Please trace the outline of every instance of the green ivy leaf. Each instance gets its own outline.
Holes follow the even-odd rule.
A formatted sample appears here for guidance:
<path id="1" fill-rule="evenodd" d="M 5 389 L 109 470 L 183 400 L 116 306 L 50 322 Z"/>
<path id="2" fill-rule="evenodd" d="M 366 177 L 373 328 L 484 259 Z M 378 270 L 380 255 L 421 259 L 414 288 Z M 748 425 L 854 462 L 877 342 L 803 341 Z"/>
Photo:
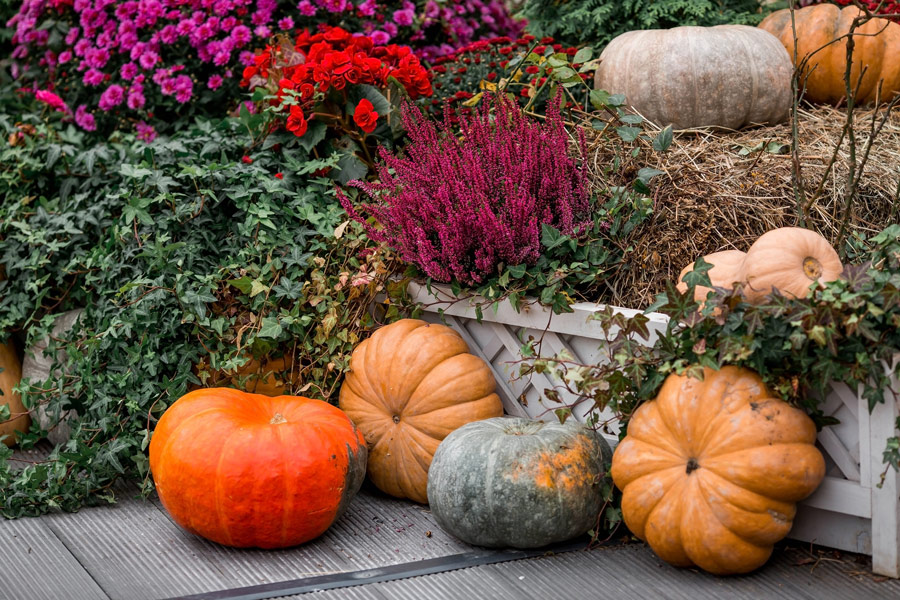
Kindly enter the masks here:
<path id="1" fill-rule="evenodd" d="M 572 60 L 572 62 L 577 64 L 581 63 L 585 63 L 591 60 L 593 53 L 593 49 L 589 45 L 578 50 Z"/>
<path id="2" fill-rule="evenodd" d="M 276 339 L 282 335 L 283 329 L 277 317 L 263 317 L 260 328 L 256 335 L 257 337 L 261 338 Z"/>
<path id="3" fill-rule="evenodd" d="M 668 125 L 653 139 L 652 146 L 653 150 L 663 153 L 667 151 L 671 145 L 673 140 L 673 130 L 672 125 Z"/>

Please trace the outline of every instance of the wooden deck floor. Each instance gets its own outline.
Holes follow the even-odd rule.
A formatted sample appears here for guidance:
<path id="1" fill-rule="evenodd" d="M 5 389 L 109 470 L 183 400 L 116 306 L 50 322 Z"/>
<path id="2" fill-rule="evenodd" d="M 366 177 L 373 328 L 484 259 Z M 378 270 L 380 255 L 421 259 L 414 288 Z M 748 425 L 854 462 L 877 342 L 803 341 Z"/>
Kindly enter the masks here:
<path id="1" fill-rule="evenodd" d="M 197 595 L 208 598 L 231 599 L 282 597 L 288 588 L 265 589 L 290 580 L 294 590 L 340 585 L 345 587 L 316 592 L 314 598 L 429 599 L 483 598 L 518 599 L 588 598 L 700 600 L 729 598 L 900 599 L 900 582 L 872 576 L 865 561 L 853 556 L 795 546 L 779 547 L 769 564 L 751 576 L 719 579 L 696 571 L 675 569 L 664 564 L 644 545 L 619 543 L 585 552 L 583 547 L 546 556 L 457 569 L 456 564 L 515 558 L 484 551 L 459 542 L 438 527 L 425 507 L 388 498 L 366 487 L 352 503 L 347 513 L 321 538 L 300 547 L 281 551 L 237 550 L 210 543 L 178 528 L 156 500 L 134 498 L 135 487 L 125 486 L 116 505 L 32 518 L 0 522 L 0 600 L 162 599 Z M 437 573 L 410 577 L 401 573 L 425 567 Z M 376 576 L 392 580 L 366 583 Z"/>

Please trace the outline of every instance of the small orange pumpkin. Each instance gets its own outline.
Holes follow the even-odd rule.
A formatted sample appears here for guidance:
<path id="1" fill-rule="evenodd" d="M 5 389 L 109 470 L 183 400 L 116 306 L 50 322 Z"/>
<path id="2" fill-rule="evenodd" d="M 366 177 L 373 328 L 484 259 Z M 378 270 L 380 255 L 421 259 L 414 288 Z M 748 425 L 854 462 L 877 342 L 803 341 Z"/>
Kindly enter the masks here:
<path id="1" fill-rule="evenodd" d="M 20 382 L 22 373 L 21 364 L 12 341 L 0 344 L 0 391 L 0 405 L 8 405 L 11 416 L 9 420 L 0 421 L 0 436 L 8 436 L 2 441 L 8 446 L 13 446 L 16 442 L 16 433 L 28 431 L 31 421 L 29 412 L 23 405 L 20 394 L 12 389 Z"/>
<path id="2" fill-rule="evenodd" d="M 746 254 L 738 250 L 730 250 L 713 253 L 702 258 L 713 266 L 707 273 L 713 286 L 722 288 L 731 289 L 734 283 L 741 280 L 741 270 Z M 693 270 L 695 263 L 692 262 L 681 271 L 679 275 L 677 289 L 683 293 L 687 291 L 688 286 L 684 282 L 684 276 Z M 697 285 L 695 289 L 694 298 L 697 302 L 705 301 L 712 288 Z"/>
<path id="3" fill-rule="evenodd" d="M 366 443 L 349 418 L 339 409 L 320 400 L 288 396 L 272 397 L 225 388 L 213 388 L 191 391 L 171 405 L 159 420 L 149 447 L 150 467 L 160 500 L 176 522 L 190 532 L 222 544 L 237 547 L 281 548 L 296 545 L 320 536 L 337 519 L 360 488 L 365 473 Z"/>
<path id="4" fill-rule="evenodd" d="M 705 367 L 703 380 L 672 374 L 666 379 L 656 399 L 638 407 L 628 425 L 627 434 L 614 453 L 611 472 L 616 486 L 623 490 L 622 513 L 627 527 L 639 538 L 646 541 L 660 558 L 676 566 L 697 566 L 716 575 L 747 573 L 764 564 L 773 551 L 773 545 L 790 532 L 798 501 L 812 493 L 824 478 L 825 461 L 815 446 L 816 427 L 806 414 L 771 396 L 756 372 L 728 365 L 717 372 Z"/>
<path id="5" fill-rule="evenodd" d="M 213 387 L 232 386 L 237 388 L 241 382 L 246 392 L 274 396 L 289 394 L 292 386 L 296 385 L 300 380 L 300 373 L 293 368 L 293 360 L 291 356 L 274 358 L 265 357 L 260 359 L 252 358 L 241 367 L 233 371 L 212 370 L 204 386 L 191 385 L 190 390 L 206 387 Z M 195 366 L 195 373 L 201 370 L 199 366 Z"/>
<path id="6" fill-rule="evenodd" d="M 483 360 L 469 353 L 469 348 L 460 335 L 449 327 L 413 319 L 404 319 L 379 329 L 355 348 L 351 356 L 350 369 L 340 391 L 340 405 L 364 434 L 369 446 L 368 475 L 376 487 L 393 496 L 427 504 L 427 474 L 437 446 L 449 433 L 470 422 L 501 416 L 503 411 L 492 372 Z"/>
<path id="7" fill-rule="evenodd" d="M 769 231 L 761 236 L 751 245 L 744 260 L 740 280 L 744 283 L 743 294 L 749 303 L 761 303 L 775 288 L 788 297 L 805 298 L 814 282 L 820 285 L 838 279 L 843 271 L 843 266 L 837 253 L 825 238 L 811 230 L 794 227 L 786 227 Z"/>
<path id="8" fill-rule="evenodd" d="M 845 77 L 847 44 L 846 38 L 820 49 L 831 41 L 849 33 L 851 23 L 863 13 L 856 6 L 848 6 L 842 9 L 834 4 L 822 3 L 794 11 L 794 19 L 797 35 L 797 51 L 798 61 L 811 54 L 807 67 L 805 99 L 811 102 L 836 104 L 846 97 Z M 855 88 L 863 68 L 865 72 L 860 83 L 856 104 L 874 103 L 881 83 L 881 101 L 890 101 L 900 90 L 900 25 L 881 18 L 874 18 L 855 30 L 850 81 Z M 793 60 L 794 54 L 794 32 L 790 9 L 782 9 L 766 17 L 759 26 L 779 39 Z"/>

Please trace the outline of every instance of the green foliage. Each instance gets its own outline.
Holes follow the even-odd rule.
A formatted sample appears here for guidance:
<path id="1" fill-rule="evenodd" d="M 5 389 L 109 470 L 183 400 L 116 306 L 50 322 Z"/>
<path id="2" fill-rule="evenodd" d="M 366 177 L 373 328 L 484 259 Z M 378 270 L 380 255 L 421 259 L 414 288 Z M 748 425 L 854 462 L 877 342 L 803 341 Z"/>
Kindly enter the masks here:
<path id="1" fill-rule="evenodd" d="M 520 15 L 528 20 L 528 32 L 537 36 L 551 36 L 561 43 L 572 45 L 586 44 L 601 48 L 618 35 L 635 29 L 661 29 L 687 25 L 709 26 L 730 23 L 756 25 L 772 7 L 763 8 L 758 0 L 527 0 Z"/>
<path id="2" fill-rule="evenodd" d="M 22 384 L 23 398 L 29 408 L 44 404 L 51 414 L 74 408 L 73 437 L 46 461 L 15 474 L 7 462 L 11 452 L 0 444 L 0 513 L 9 516 L 37 514 L 55 508 L 73 510 L 86 503 L 113 499 L 109 488 L 118 477 L 140 477 L 150 490 L 146 452 L 151 428 L 165 408 L 189 389 L 246 363 L 250 358 L 285 357 L 292 392 L 332 400 L 354 345 L 374 323 L 366 308 L 385 282 L 387 256 L 363 238 L 357 225 L 345 223 L 330 180 L 312 174 L 336 166 L 336 157 L 313 158 L 288 138 L 269 137 L 265 115 L 243 115 L 241 119 L 200 121 L 170 137 L 161 137 L 147 145 L 123 134 L 94 145 L 72 126 L 31 116 L 19 125 L 0 115 L 3 139 L 13 135 L 17 143 L 0 151 L 0 263 L 8 276 L 0 285 L 0 339 L 12 334 L 27 345 L 45 336 L 56 313 L 85 306 L 79 327 L 49 346 L 62 351 L 59 373 L 42 386 Z M 27 448 L 44 435 L 37 424 L 20 441 Z"/>
<path id="3" fill-rule="evenodd" d="M 676 373 L 702 377 L 702 366 L 717 369 L 725 365 L 739 365 L 758 372 L 777 396 L 807 411 L 820 428 L 837 422 L 820 410 L 831 381 L 841 381 L 855 389 L 860 384 L 870 408 L 885 400 L 883 391 L 890 386 L 890 375 L 900 375 L 900 362 L 894 362 L 900 351 L 900 225 L 893 225 L 869 240 L 870 247 L 864 263 L 846 267 L 844 278 L 813 291 L 807 299 L 790 299 L 777 295 L 764 305 L 751 305 L 743 302 L 739 290 L 714 289 L 702 308 L 693 298 L 696 285 L 711 286 L 707 273 L 709 265 L 700 261 L 694 272 L 685 278 L 690 288 L 681 294 L 672 282 L 648 311 L 657 310 L 671 318 L 666 328 L 652 342 L 645 313 L 630 318 L 608 307 L 594 315 L 610 342 L 603 347 L 606 361 L 591 365 L 580 364 L 565 355 L 537 360 L 522 366 L 521 373 L 552 372 L 565 388 L 598 409 L 611 408 L 624 423 L 641 403 L 653 398 L 667 376 Z M 900 440 L 892 439 L 885 452 L 885 462 L 897 468 L 900 463 Z M 559 390 L 551 389 L 544 393 L 552 400 L 559 400 Z M 534 349 L 526 348 L 526 353 L 534 354 Z"/>

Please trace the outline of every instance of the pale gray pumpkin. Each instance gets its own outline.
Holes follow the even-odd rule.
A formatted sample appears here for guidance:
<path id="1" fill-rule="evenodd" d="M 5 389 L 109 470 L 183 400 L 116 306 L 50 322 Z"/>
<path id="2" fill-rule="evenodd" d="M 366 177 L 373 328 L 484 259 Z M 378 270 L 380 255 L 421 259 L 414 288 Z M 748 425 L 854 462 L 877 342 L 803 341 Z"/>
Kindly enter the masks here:
<path id="1" fill-rule="evenodd" d="M 646 118 L 660 126 L 671 124 L 677 129 L 709 126 L 736 130 L 752 124 L 779 123 L 788 118 L 791 102 L 792 61 L 784 47 L 776 37 L 761 29 L 738 25 L 722 25 L 713 27 L 684 26 L 666 30 L 631 31 L 614 38 L 601 54 L 601 62 L 595 76 L 595 88 L 625 95 L 626 103 Z"/>
<path id="2" fill-rule="evenodd" d="M 427 493 L 430 508 L 438 524 L 449 533 L 469 544 L 492 547 L 534 548 L 569 539 L 585 533 L 594 526 L 602 506 L 601 482 L 611 457 L 610 445 L 595 431 L 572 421 L 565 424 L 499 417 L 466 424 L 448 435 L 437 448 L 428 475 Z"/>

